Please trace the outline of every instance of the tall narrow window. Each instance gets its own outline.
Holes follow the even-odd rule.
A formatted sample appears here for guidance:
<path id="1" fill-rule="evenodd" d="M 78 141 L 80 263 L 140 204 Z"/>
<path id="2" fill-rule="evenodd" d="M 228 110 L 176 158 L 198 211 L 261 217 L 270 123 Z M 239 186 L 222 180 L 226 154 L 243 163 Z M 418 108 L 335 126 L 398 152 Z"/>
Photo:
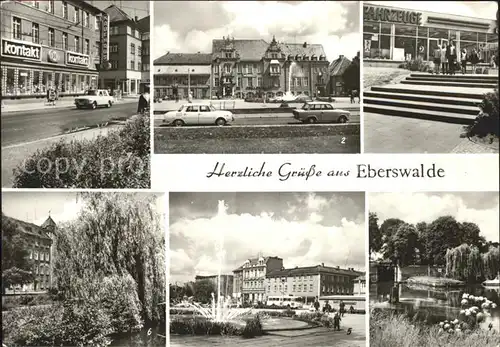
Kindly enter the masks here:
<path id="1" fill-rule="evenodd" d="M 68 4 L 65 2 L 63 2 L 62 11 L 63 18 L 67 20 L 68 18 Z"/>
<path id="2" fill-rule="evenodd" d="M 85 27 L 89 27 L 89 13 L 85 11 L 83 13 L 83 26 Z"/>
<path id="3" fill-rule="evenodd" d="M 80 21 L 80 12 L 79 8 L 75 7 L 74 8 L 74 17 L 73 19 L 74 23 L 79 23 Z"/>
<path id="4" fill-rule="evenodd" d="M 66 33 L 62 33 L 62 38 L 63 42 L 62 43 L 62 47 L 64 50 L 68 50 L 68 34 Z"/>
<path id="5" fill-rule="evenodd" d="M 48 30 L 49 36 L 48 35 L 49 46 L 51 47 L 55 47 L 55 30 L 53 28 L 49 28 Z"/>
<path id="6" fill-rule="evenodd" d="M 13 17 L 13 38 L 16 39 L 21 39 L 21 19 L 16 17 Z"/>
<path id="7" fill-rule="evenodd" d="M 85 48 L 84 53 L 88 55 L 90 55 L 90 43 L 88 39 L 85 39 Z"/>
<path id="8" fill-rule="evenodd" d="M 32 37 L 32 42 L 38 44 L 39 42 L 39 25 L 36 23 L 32 23 L 32 33 L 31 31 Z"/>
<path id="9" fill-rule="evenodd" d="M 47 12 L 54 14 L 54 0 L 50 0 L 47 2 L 47 6 L 46 8 Z"/>

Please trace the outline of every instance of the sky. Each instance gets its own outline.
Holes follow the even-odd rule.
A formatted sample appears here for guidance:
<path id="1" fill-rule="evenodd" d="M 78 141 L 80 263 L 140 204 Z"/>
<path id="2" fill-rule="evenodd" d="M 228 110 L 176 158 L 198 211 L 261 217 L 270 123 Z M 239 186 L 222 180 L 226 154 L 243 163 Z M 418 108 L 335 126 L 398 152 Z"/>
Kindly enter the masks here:
<path id="1" fill-rule="evenodd" d="M 97 0 L 87 0 L 87 2 L 100 9 L 103 10 L 113 4 L 119 7 L 125 12 L 132 18 L 137 16 L 141 19 L 149 14 L 149 1 L 123 1 L 117 0 L 113 1 Z"/>
<path id="2" fill-rule="evenodd" d="M 457 222 L 471 222 L 477 224 L 487 241 L 499 242 L 499 197 L 498 192 L 472 192 L 450 193 L 433 193 L 421 192 L 419 193 L 370 193 L 368 199 L 368 203 L 370 207 L 370 212 L 376 212 L 379 219 L 379 225 L 385 220 L 389 218 L 398 218 L 408 223 L 413 224 L 423 221 L 429 223 L 441 216 L 450 215 L 456 218 Z"/>
<path id="3" fill-rule="evenodd" d="M 155 16 L 153 34 L 155 59 L 165 54 L 169 51 L 174 53 L 211 53 L 212 41 L 229 35 L 237 39 L 263 39 L 270 43 L 274 34 L 277 41 L 291 43 L 311 43 L 322 44 L 329 61 L 336 60 L 340 54 L 350 59 L 356 55 L 360 48 L 359 21 L 359 2 L 351 1 L 234 1 L 157 1 L 153 3 Z"/>
<path id="4" fill-rule="evenodd" d="M 439 13 L 444 13 L 464 16 L 491 19 L 496 19 L 496 13 L 498 9 L 497 1 L 445 1 L 447 2 L 439 1 L 365 1 L 364 4 L 373 4 L 381 6 L 388 6 L 414 10 L 427 11 Z"/>
<path id="5" fill-rule="evenodd" d="M 32 223 L 36 225 L 41 225 L 48 218 L 49 214 L 56 224 L 76 219 L 80 211 L 83 207 L 82 200 L 77 198 L 77 192 L 2 192 L 2 212 L 10 217 Z M 159 212 L 164 213 L 165 208 L 163 199 L 163 195 L 158 195 L 157 206 Z M 149 193 L 137 193 L 140 196 Z"/>
<path id="6" fill-rule="evenodd" d="M 221 269 L 223 274 L 230 274 L 247 259 L 259 256 L 277 256 L 283 259 L 283 265 L 287 268 L 298 266 L 314 266 L 323 263 L 327 266 L 353 267 L 357 270 L 364 271 L 365 265 L 365 232 L 364 193 L 169 193 L 170 269 L 171 283 L 193 281 L 196 275 L 213 275 L 218 273 L 219 259 L 216 245 L 223 239 L 225 254 Z M 218 213 L 219 200 L 224 200 L 227 207 L 226 213 Z"/>

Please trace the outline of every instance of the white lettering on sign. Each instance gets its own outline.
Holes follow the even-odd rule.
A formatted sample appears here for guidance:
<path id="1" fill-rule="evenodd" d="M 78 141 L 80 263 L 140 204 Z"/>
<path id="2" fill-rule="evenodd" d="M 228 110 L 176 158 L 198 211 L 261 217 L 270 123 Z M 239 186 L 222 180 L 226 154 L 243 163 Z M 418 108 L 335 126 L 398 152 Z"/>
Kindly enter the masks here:
<path id="1" fill-rule="evenodd" d="M 4 56 L 20 58 L 37 60 L 41 60 L 41 46 L 32 44 L 26 43 L 17 42 L 4 39 L 2 39 L 2 55 Z"/>
<path id="2" fill-rule="evenodd" d="M 108 44 L 109 40 L 109 19 L 107 14 L 103 14 L 101 18 L 101 63 L 108 62 L 109 50 Z"/>
<path id="3" fill-rule="evenodd" d="M 89 65 L 89 58 L 87 55 L 83 55 L 67 52 L 67 59 L 66 64 L 70 65 L 87 66 Z"/>

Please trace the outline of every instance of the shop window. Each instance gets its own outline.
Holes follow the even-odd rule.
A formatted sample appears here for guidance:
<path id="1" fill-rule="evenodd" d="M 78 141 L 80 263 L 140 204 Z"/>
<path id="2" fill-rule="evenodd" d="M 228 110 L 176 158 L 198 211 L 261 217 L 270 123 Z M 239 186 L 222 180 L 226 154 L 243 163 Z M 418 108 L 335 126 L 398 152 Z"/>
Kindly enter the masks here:
<path id="1" fill-rule="evenodd" d="M 372 33 L 379 34 L 380 32 L 380 23 L 374 22 L 364 22 L 363 27 L 363 32 L 366 33 Z"/>
<path id="2" fill-rule="evenodd" d="M 429 28 L 429 38 L 445 39 L 448 40 L 449 38 L 449 33 L 448 29 L 434 28 L 430 27 L 432 28 Z"/>
<path id="3" fill-rule="evenodd" d="M 417 33 L 417 28 L 416 26 L 406 25 L 401 25 L 397 24 L 396 26 L 395 24 L 395 35 L 398 36 L 405 36 L 416 37 Z"/>
<path id="4" fill-rule="evenodd" d="M 36 23 L 32 23 L 32 29 L 31 33 L 32 37 L 32 42 L 38 44 L 39 42 L 39 25 Z"/>
<path id="5" fill-rule="evenodd" d="M 416 42 L 415 38 L 407 37 L 396 37 L 395 40 L 395 49 L 394 56 L 398 55 L 396 49 L 399 49 L 402 54 L 404 54 L 405 61 L 406 60 L 410 60 L 415 58 L 416 56 Z"/>
<path id="6" fill-rule="evenodd" d="M 6 77 L 6 93 L 10 95 L 14 94 L 14 79 L 15 71 L 16 70 L 7 68 Z"/>
<path id="7" fill-rule="evenodd" d="M 380 45 L 379 48 L 380 49 L 379 54 L 380 52 L 379 58 L 384 59 L 390 59 L 390 36 L 386 35 L 380 35 L 379 40 Z"/>
<path id="8" fill-rule="evenodd" d="M 13 35 L 13 39 L 17 39 L 20 40 L 21 38 L 21 19 L 16 17 L 13 17 L 13 22 L 12 26 L 13 30 L 12 35 Z"/>
<path id="9" fill-rule="evenodd" d="M 77 91 L 77 76 L 76 74 L 72 74 L 71 77 L 71 92 L 73 92 L 73 93 Z"/>
<path id="10" fill-rule="evenodd" d="M 429 60 L 429 58 L 427 54 L 427 38 L 419 38 L 417 41 L 417 55 L 423 59 L 424 60 Z"/>
<path id="11" fill-rule="evenodd" d="M 50 47 L 55 47 L 55 30 L 53 28 L 49 28 L 48 31 L 48 42 Z"/>
<path id="12" fill-rule="evenodd" d="M 18 86 L 20 94 L 30 94 L 31 92 L 31 83 L 30 79 L 29 72 L 28 70 L 19 70 L 18 82 Z"/>
<path id="13" fill-rule="evenodd" d="M 39 87 L 40 82 L 40 78 L 39 71 L 33 71 L 33 84 L 32 82 L 33 88 L 33 92 L 36 93 L 40 93 L 40 85 Z"/>
<path id="14" fill-rule="evenodd" d="M 392 24 L 386 23 L 381 23 L 381 29 L 380 33 L 390 35 L 391 33 Z"/>
<path id="15" fill-rule="evenodd" d="M 71 85 L 70 74 L 66 73 L 63 73 L 62 76 L 62 81 L 61 92 L 62 92 L 66 93 L 70 91 L 71 87 Z"/>

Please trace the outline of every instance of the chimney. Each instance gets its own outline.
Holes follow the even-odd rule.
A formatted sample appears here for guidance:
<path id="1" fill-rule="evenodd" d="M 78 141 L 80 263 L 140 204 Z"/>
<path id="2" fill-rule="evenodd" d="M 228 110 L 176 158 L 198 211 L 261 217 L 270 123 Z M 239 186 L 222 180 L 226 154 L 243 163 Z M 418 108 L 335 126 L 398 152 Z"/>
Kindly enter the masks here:
<path id="1" fill-rule="evenodd" d="M 303 45 L 304 48 L 308 47 L 307 46 L 307 42 L 304 42 Z"/>
<path id="2" fill-rule="evenodd" d="M 324 263 L 321 263 L 321 266 L 324 267 Z"/>
<path id="3" fill-rule="evenodd" d="M 343 59 L 344 57 L 344 55 L 339 55 L 339 59 Z"/>
<path id="4" fill-rule="evenodd" d="M 136 16 L 134 18 L 136 23 L 137 21 L 138 23 L 138 16 Z"/>
<path id="5" fill-rule="evenodd" d="M 335 267 L 338 269 L 341 267 L 337 266 Z"/>

